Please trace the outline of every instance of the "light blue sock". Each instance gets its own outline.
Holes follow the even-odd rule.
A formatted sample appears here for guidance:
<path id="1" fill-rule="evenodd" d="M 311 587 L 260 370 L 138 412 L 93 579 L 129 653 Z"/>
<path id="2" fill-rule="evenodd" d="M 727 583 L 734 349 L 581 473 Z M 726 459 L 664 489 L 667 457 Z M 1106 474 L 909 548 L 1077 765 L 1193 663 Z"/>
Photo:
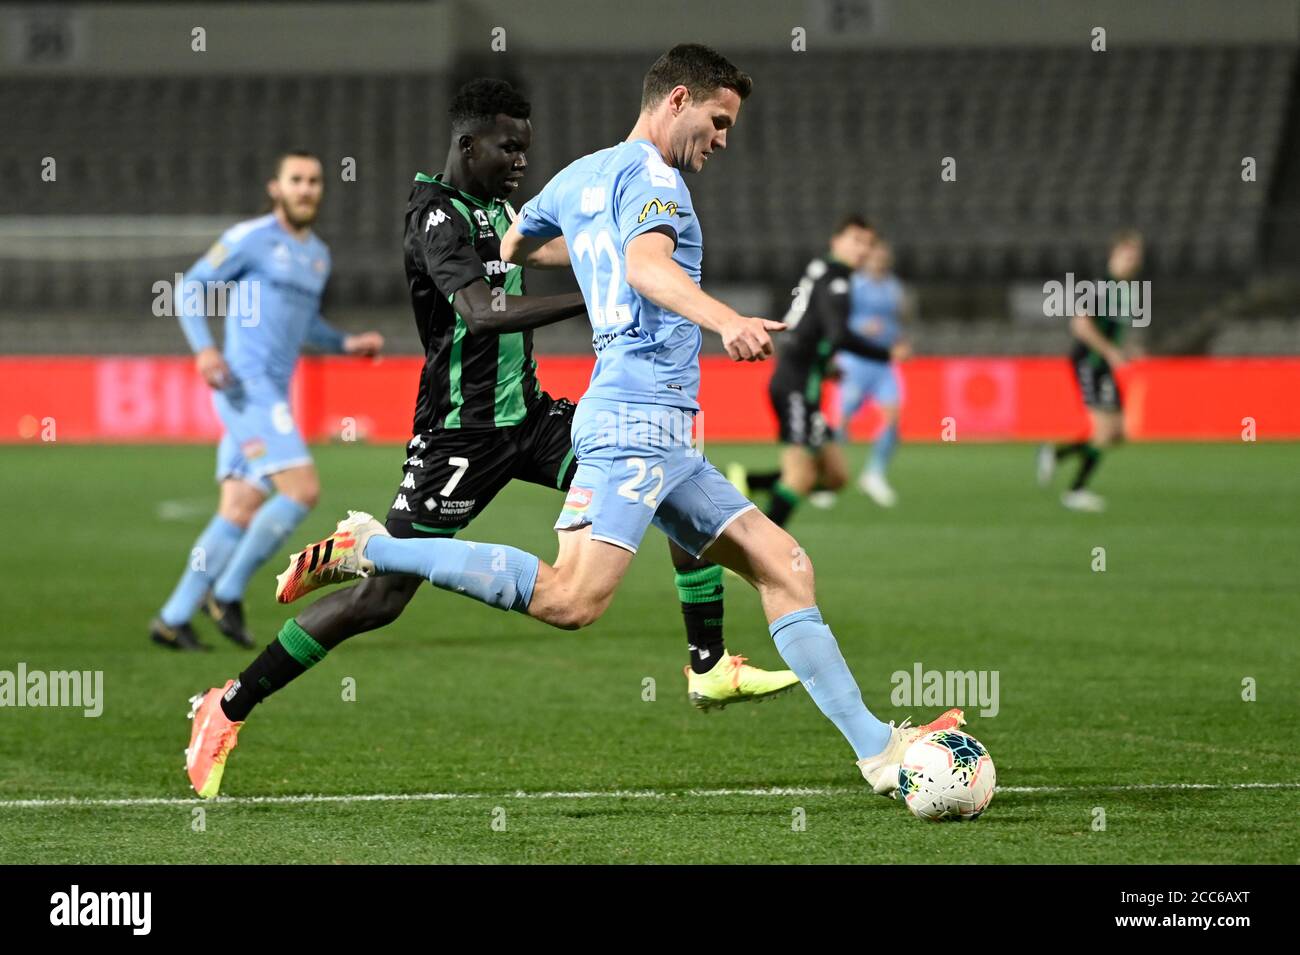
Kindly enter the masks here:
<path id="1" fill-rule="evenodd" d="M 872 715 L 864 704 L 857 684 L 842 655 L 831 631 L 824 623 L 816 606 L 789 613 L 772 622 L 769 629 L 779 653 L 789 667 L 799 678 L 818 707 L 836 726 L 850 743 L 859 759 L 875 756 L 884 750 L 890 738 L 890 727 Z"/>
<path id="2" fill-rule="evenodd" d="M 869 470 L 883 475 L 897 447 L 899 430 L 898 422 L 896 421 L 881 431 L 874 444 L 869 465 Z"/>
<path id="3" fill-rule="evenodd" d="M 537 578 L 539 561 L 536 556 L 507 545 L 477 543 L 452 539 L 419 538 L 399 539 L 376 535 L 368 541 L 364 554 L 381 573 L 401 573 L 422 576 L 439 588 L 466 595 L 494 607 L 526 613 Z"/>
<path id="4" fill-rule="evenodd" d="M 217 577 L 225 569 L 245 530 L 215 514 L 195 542 L 185 571 L 160 613 L 161 620 L 169 626 L 174 627 L 189 621 Z"/>
<path id="5" fill-rule="evenodd" d="M 256 570 L 282 547 L 292 532 L 310 512 L 308 507 L 283 494 L 278 494 L 263 504 L 257 511 L 229 563 L 213 587 L 214 596 L 223 601 L 234 601 L 242 598 L 249 581 Z"/>

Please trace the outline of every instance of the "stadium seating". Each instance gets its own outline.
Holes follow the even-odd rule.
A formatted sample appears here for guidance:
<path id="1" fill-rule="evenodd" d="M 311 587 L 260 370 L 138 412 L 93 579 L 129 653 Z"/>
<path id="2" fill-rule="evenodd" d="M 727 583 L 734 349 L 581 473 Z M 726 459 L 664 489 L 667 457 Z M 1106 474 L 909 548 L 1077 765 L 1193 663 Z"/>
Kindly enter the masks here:
<path id="1" fill-rule="evenodd" d="M 1044 48 L 899 49 L 817 53 L 818 69 L 808 69 L 810 53 L 736 54 L 757 81 L 729 150 L 691 183 L 707 239 L 706 274 L 713 280 L 763 281 L 797 272 L 844 210 L 865 209 L 895 239 L 901 274 L 922 281 L 995 281 L 1097 268 L 1100 244 L 1117 226 L 1135 224 L 1149 233 L 1151 275 L 1240 275 L 1258 256 L 1269 189 L 1277 170 L 1296 57 L 1288 46 L 1127 48 L 1103 54 Z M 331 300 L 360 305 L 401 304 L 405 290 L 396 249 L 403 203 L 413 171 L 437 168 L 446 150 L 445 106 L 452 83 L 447 75 L 26 78 L 0 83 L 0 108 L 8 126 L 0 150 L 0 216 L 241 216 L 257 211 L 271 158 L 284 147 L 303 144 L 326 157 L 329 186 L 320 229 L 336 252 Z M 536 134 L 527 193 L 571 158 L 625 136 L 636 111 L 644 57 L 513 54 L 505 70 L 533 99 Z M 0 308 L 83 307 L 148 299 L 149 282 L 181 262 L 121 254 L 83 265 L 0 251 Z M 43 183 L 33 171 L 43 155 L 59 159 L 58 183 Z M 1246 155 L 1258 160 L 1258 181 L 1244 184 L 1239 171 Z M 343 157 L 357 160 L 356 182 L 337 179 Z M 943 157 L 956 160 L 956 182 L 940 180 Z"/>

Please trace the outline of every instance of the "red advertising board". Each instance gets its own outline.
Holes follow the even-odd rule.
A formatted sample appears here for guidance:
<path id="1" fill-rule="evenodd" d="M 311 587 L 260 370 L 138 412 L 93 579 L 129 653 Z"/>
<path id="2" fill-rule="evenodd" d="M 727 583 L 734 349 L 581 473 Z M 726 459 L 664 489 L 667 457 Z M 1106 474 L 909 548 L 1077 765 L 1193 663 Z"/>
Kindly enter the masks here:
<path id="1" fill-rule="evenodd" d="M 44 357 L 0 356 L 0 442 L 56 440 L 75 442 L 161 442 L 212 441 L 220 432 L 207 389 L 185 357 Z M 903 365 L 905 400 L 901 432 L 907 441 L 937 441 L 946 429 L 959 440 L 1024 440 L 1072 437 L 1081 433 L 1087 424 L 1066 360 L 1059 358 L 917 358 Z M 1300 439 L 1300 357 L 1147 359 L 1121 369 L 1129 437 L 1152 440 L 1239 439 L 1252 423 L 1259 440 Z M 406 441 L 422 360 L 403 356 L 377 360 L 313 357 L 302 360 L 293 386 L 296 418 L 309 440 L 325 440 L 351 426 L 371 441 Z M 774 439 L 777 427 L 767 395 L 769 363 L 735 363 L 713 356 L 703 358 L 702 427 L 708 441 Z M 538 359 L 543 387 L 555 396 L 580 397 L 591 371 L 591 357 L 551 356 Z M 869 411 L 850 430 L 854 437 L 870 438 L 876 423 Z M 834 385 L 827 402 L 833 409 Z"/>

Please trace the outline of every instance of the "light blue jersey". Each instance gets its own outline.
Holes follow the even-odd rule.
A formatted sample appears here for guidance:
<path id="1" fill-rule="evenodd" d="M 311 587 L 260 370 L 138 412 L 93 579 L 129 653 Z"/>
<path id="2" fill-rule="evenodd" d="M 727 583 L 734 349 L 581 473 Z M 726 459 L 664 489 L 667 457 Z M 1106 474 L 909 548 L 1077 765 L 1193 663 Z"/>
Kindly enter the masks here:
<path id="1" fill-rule="evenodd" d="M 891 274 L 878 280 L 857 272 L 851 280 L 849 328 L 854 334 L 870 343 L 890 349 L 901 337 L 901 315 L 903 304 L 903 285 Z M 903 398 L 902 381 L 896 363 L 869 359 L 841 350 L 834 359 L 841 372 L 839 393 L 840 423 L 836 434 L 842 439 L 847 438 L 849 425 L 859 410 L 870 400 L 882 405 L 900 406 Z"/>
<path id="2" fill-rule="evenodd" d="M 896 343 L 900 335 L 900 318 L 903 302 L 903 287 L 896 277 L 888 275 L 878 280 L 857 272 L 852 278 L 850 297 L 850 312 L 849 325 L 852 332 L 870 343 L 889 348 Z"/>
<path id="3" fill-rule="evenodd" d="M 246 381 L 263 380 L 286 392 L 303 344 L 333 352 L 342 352 L 344 335 L 326 323 L 321 315 L 321 298 L 332 267 L 327 245 L 312 233 L 300 241 L 286 231 L 272 213 L 231 227 L 189 271 L 176 292 L 177 314 L 193 351 L 214 345 L 204 317 L 213 302 L 225 302 L 224 357 L 235 377 Z"/>
<path id="4" fill-rule="evenodd" d="M 285 230 L 273 213 L 232 226 L 191 269 L 176 292 L 177 314 L 193 351 L 214 345 L 204 316 L 224 307 L 225 316 L 223 353 L 233 379 L 213 396 L 214 407 L 225 428 L 218 450 L 216 479 L 241 478 L 270 491 L 269 475 L 312 462 L 310 454 L 290 411 L 289 384 L 304 343 L 328 352 L 342 353 L 345 335 L 324 321 L 319 308 L 331 266 L 328 248 L 314 233 L 300 241 Z"/>
<path id="5" fill-rule="evenodd" d="M 654 229 L 668 226 L 677 239 L 673 259 L 698 285 L 701 275 L 702 233 L 681 173 L 665 164 L 656 148 L 646 140 L 633 140 L 581 157 L 556 175 L 521 211 L 516 225 L 523 236 L 548 238 L 564 235 L 593 329 L 593 345 L 598 357 L 586 396 L 642 404 L 664 405 L 698 411 L 700 328 L 690 321 L 649 301 L 627 285 L 625 251 L 630 239 Z"/>

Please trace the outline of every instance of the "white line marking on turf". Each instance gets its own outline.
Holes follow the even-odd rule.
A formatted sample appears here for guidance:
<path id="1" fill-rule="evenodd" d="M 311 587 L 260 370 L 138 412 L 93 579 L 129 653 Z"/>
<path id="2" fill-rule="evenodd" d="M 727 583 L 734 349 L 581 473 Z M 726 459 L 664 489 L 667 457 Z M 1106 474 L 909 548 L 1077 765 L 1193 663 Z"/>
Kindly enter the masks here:
<path id="1" fill-rule="evenodd" d="M 757 797 L 849 795 L 866 793 L 863 787 L 810 788 L 802 787 L 773 787 L 748 789 L 658 790 L 562 791 L 495 793 L 452 792 L 345 794 L 315 794 L 272 796 L 239 796 L 202 800 L 196 797 L 87 798 L 76 797 L 0 800 L 0 809 L 173 806 L 198 804 L 217 805 L 282 805 L 377 802 L 420 802 L 495 799 L 526 799 L 577 800 L 607 798 L 639 799 L 704 798 L 739 796 Z M 1189 783 L 1167 783 L 1085 786 L 999 786 L 997 792 L 1024 794 L 1123 792 L 1263 790 L 1300 789 L 1300 782 L 1248 782 L 1225 784 Z"/>

